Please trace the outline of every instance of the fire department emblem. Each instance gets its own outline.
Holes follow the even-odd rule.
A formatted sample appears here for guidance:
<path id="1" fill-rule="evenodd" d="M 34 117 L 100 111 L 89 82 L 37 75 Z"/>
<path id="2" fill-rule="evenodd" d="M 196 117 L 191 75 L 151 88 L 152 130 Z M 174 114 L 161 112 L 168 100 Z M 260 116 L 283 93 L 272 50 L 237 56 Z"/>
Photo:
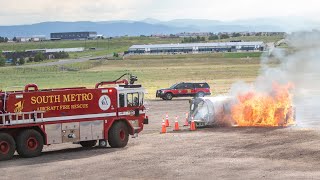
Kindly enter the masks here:
<path id="1" fill-rule="evenodd" d="M 24 101 L 22 102 L 23 101 L 19 101 L 19 102 L 15 104 L 15 107 L 14 112 L 17 113 L 22 112 L 24 103 Z"/>
<path id="2" fill-rule="evenodd" d="M 111 105 L 111 101 L 109 97 L 110 96 L 104 95 L 100 97 L 99 101 L 99 105 L 100 109 L 104 111 L 109 109 Z"/>

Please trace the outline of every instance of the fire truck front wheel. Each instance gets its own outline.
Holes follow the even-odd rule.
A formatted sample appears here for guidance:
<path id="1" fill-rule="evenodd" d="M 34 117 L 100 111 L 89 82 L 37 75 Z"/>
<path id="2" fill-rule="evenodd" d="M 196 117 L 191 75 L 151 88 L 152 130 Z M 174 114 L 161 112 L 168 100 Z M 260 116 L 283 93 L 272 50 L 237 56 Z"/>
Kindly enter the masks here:
<path id="1" fill-rule="evenodd" d="M 43 138 L 41 134 L 37 131 L 33 129 L 27 129 L 23 131 L 17 136 L 17 152 L 18 152 L 20 156 L 28 158 L 31 157 L 35 157 L 40 155 L 42 151 L 43 147 Z"/>
<path id="2" fill-rule="evenodd" d="M 6 133 L 0 133 L 0 160 L 8 160 L 12 158 L 14 154 L 16 148 L 14 138 L 10 135 Z"/>
<path id="3" fill-rule="evenodd" d="M 114 148 L 121 148 L 126 146 L 128 142 L 129 136 L 128 127 L 126 123 L 122 121 L 118 121 L 114 123 L 109 131 L 108 136 L 108 141 L 111 147 Z"/>
<path id="4" fill-rule="evenodd" d="M 97 141 L 98 140 L 93 140 L 89 141 L 81 141 L 80 144 L 82 147 L 92 147 L 96 145 Z"/>

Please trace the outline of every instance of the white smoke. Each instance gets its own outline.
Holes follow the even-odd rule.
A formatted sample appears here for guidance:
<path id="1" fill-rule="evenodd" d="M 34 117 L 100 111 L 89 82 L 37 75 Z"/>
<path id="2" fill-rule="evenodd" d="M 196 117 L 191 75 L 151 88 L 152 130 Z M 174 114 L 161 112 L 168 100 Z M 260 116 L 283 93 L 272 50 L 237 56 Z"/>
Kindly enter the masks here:
<path id="1" fill-rule="evenodd" d="M 296 108 L 296 117 L 297 125 L 301 127 L 320 127 L 320 31 L 313 31 L 311 32 L 301 32 L 293 33 L 286 38 L 286 41 L 289 47 L 287 48 L 276 48 L 272 49 L 261 58 L 261 65 L 260 74 L 252 85 L 242 82 L 236 83 L 231 87 L 230 94 L 232 95 L 236 95 L 240 93 L 247 92 L 255 88 L 256 91 L 261 92 L 271 92 L 273 83 L 276 82 L 280 84 L 285 84 L 291 81 L 294 85 L 294 90 L 293 95 L 294 105 Z M 279 63 L 274 63 L 276 61 Z"/>

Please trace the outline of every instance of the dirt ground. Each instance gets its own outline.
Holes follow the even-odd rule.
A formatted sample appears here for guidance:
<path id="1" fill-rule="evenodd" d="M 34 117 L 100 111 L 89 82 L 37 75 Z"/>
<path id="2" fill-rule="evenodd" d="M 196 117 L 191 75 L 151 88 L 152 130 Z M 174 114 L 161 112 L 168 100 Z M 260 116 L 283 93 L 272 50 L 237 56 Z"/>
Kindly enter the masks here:
<path id="1" fill-rule="evenodd" d="M 185 113 L 188 108 L 188 99 L 177 99 L 170 101 L 148 101 L 150 124 L 145 126 L 144 131 L 135 139 L 130 138 L 127 147 L 122 149 L 104 148 L 97 147 L 88 149 L 83 148 L 75 144 L 64 144 L 45 147 L 43 155 L 39 157 L 28 159 L 21 158 L 17 156 L 11 161 L 0 162 L 1 179 L 111 179 L 217 179 L 320 179 L 320 134 L 318 130 L 300 129 L 296 127 L 284 128 L 215 128 L 199 129 L 194 132 L 184 131 L 174 134 L 170 128 L 168 134 L 160 134 L 161 122 L 167 111 L 171 120 L 174 116 L 179 115 L 180 126 L 184 121 Z"/>

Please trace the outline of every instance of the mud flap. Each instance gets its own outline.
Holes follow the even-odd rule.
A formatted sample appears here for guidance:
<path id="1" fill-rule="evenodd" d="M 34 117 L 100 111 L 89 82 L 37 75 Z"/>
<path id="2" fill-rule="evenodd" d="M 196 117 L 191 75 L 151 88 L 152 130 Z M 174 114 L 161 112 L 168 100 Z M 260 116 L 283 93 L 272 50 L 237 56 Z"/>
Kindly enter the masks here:
<path id="1" fill-rule="evenodd" d="M 143 122 L 143 124 L 149 124 L 148 118 L 145 118 Z"/>

